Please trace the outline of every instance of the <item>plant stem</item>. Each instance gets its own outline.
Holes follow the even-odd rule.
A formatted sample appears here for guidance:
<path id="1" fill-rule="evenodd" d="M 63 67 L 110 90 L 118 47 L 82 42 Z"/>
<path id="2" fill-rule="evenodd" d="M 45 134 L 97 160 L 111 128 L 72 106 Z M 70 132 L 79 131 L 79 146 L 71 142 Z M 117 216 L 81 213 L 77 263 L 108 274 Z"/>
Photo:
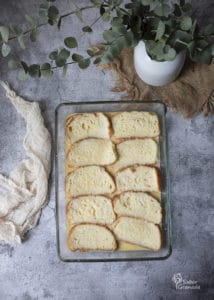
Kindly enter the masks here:
<path id="1" fill-rule="evenodd" d="M 83 10 L 91 9 L 97 7 L 94 5 L 89 5 L 91 6 L 87 6 L 85 7 L 79 8 L 66 14 L 60 16 L 59 18 L 66 18 L 66 17 L 76 13 L 80 11 L 85 11 Z M 34 27 L 32 28 L 31 28 L 22 33 L 24 35 L 28 34 L 29 33 L 36 28 Z M 38 25 L 37 27 L 41 27 L 46 25 L 49 23 L 47 22 L 39 24 Z M 18 36 L 13 36 L 8 39 L 8 40 L 12 40 L 18 38 Z M 3 44 L 3 40 L 2 42 L 1 40 L 0 45 Z"/>
<path id="2" fill-rule="evenodd" d="M 83 11 L 89 9 L 97 7 L 94 5 L 90 5 L 92 6 L 88 6 L 80 8 L 79 8 L 66 14 L 60 16 L 61 19 L 76 13 L 80 11 Z"/>

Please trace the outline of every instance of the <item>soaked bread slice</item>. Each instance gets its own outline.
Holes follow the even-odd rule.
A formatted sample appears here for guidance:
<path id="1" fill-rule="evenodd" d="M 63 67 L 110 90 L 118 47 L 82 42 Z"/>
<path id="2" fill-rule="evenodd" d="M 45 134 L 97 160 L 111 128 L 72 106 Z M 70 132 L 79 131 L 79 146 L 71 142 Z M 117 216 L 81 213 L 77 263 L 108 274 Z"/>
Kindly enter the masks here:
<path id="1" fill-rule="evenodd" d="M 161 222 L 162 218 L 162 210 L 159 202 L 154 198 L 146 193 L 142 192 L 124 192 L 114 198 L 113 204 L 115 213 L 119 216 L 128 216 L 138 218 L 142 218 L 145 220 L 158 224 Z"/>
<path id="2" fill-rule="evenodd" d="M 85 167 L 80 167 L 68 175 L 66 182 L 67 191 L 68 195 L 74 197 L 82 195 L 93 195 L 106 194 L 111 193 L 115 191 L 115 184 L 110 174 L 106 171 L 104 167 L 96 166 L 87 166 Z"/>
<path id="3" fill-rule="evenodd" d="M 106 165 L 111 164 L 115 162 L 117 158 L 116 154 L 115 145 L 110 141 L 112 140 L 102 139 L 89 138 L 77 142 L 71 145 L 71 146 L 70 150 L 68 154 L 68 163 L 73 166 L 75 167 L 87 165 Z"/>
<path id="4" fill-rule="evenodd" d="M 160 191 L 159 181 L 159 177 L 157 168 L 153 167 L 143 166 L 138 166 L 128 167 L 117 172 L 115 177 L 116 181 L 117 188 L 119 192 L 130 191 Z"/>
<path id="5" fill-rule="evenodd" d="M 73 227 L 69 236 L 68 237 L 68 245 L 71 250 L 76 251 L 76 250 L 83 251 L 91 251 L 104 250 L 108 251 L 117 249 L 117 244 L 114 236 L 110 230 L 105 227 L 100 225 L 88 224 L 81 224 Z"/>
<path id="6" fill-rule="evenodd" d="M 115 220 L 115 214 L 113 210 L 112 204 L 112 200 L 111 199 L 104 196 L 84 196 L 73 199 L 71 201 L 68 206 L 67 215 L 71 221 L 71 223 L 89 223 L 110 224 Z"/>
<path id="7" fill-rule="evenodd" d="M 71 143 L 90 137 L 101 138 L 109 138 L 110 126 L 108 118 L 102 113 L 84 113 L 82 114 L 74 114 L 69 117 L 66 122 L 66 132 L 70 142 Z"/>
<path id="8" fill-rule="evenodd" d="M 143 139 L 132 139 L 124 141 L 118 144 L 117 145 L 116 147 L 118 155 L 118 160 L 111 166 L 111 170 L 115 172 L 122 168 L 133 165 L 138 164 L 144 165 L 149 164 L 149 165 L 154 164 L 157 162 L 158 151 L 158 147 L 156 142 L 153 139 L 147 138 Z"/>
<path id="9" fill-rule="evenodd" d="M 156 137 L 159 135 L 160 131 L 159 126 L 159 122 L 158 118 L 156 114 L 151 112 L 143 112 L 134 111 L 130 112 L 123 112 L 115 114 L 112 118 L 113 136 L 115 138 L 119 139 L 123 138 L 138 137 Z"/>
<path id="10" fill-rule="evenodd" d="M 141 246 L 150 249 L 155 250 L 159 250 L 161 246 L 161 235 L 160 230 L 158 226 L 152 223 L 146 222 L 146 221 L 134 218 L 126 217 L 120 217 L 120 218 L 116 220 L 112 228 L 115 235 L 117 239 L 123 241 Z"/>

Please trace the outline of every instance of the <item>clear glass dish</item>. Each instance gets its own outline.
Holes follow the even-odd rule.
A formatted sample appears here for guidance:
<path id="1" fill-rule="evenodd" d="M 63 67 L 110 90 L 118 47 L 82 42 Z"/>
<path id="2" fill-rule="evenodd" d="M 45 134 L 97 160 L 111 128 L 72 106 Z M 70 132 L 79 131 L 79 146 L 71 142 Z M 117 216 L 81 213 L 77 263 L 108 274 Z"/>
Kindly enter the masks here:
<path id="1" fill-rule="evenodd" d="M 167 146 L 166 108 L 166 107 L 161 101 L 155 100 L 157 101 L 113 101 L 91 102 L 76 102 L 60 104 L 56 109 L 55 122 L 55 142 L 56 147 L 55 151 L 56 173 L 56 213 L 57 235 L 57 242 L 58 254 L 61 260 L 66 262 L 89 261 L 118 261 L 141 260 L 166 259 L 171 253 L 171 217 L 170 204 L 169 181 L 168 155 Z M 161 204 L 163 211 L 163 218 L 161 226 L 162 234 L 162 246 L 160 250 L 156 251 L 148 250 L 108 251 L 86 252 L 73 252 L 69 250 L 67 246 L 66 217 L 65 181 L 65 121 L 67 116 L 72 113 L 97 112 L 115 112 L 118 111 L 149 111 L 154 112 L 159 116 L 160 130 L 159 148 L 160 154 L 161 195 Z"/>

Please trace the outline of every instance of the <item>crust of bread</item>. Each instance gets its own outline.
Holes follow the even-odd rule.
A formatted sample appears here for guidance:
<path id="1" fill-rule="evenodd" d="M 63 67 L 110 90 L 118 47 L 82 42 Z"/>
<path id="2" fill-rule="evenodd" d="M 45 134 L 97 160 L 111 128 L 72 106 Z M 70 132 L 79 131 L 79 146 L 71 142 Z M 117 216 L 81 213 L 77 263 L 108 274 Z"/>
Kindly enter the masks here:
<path id="1" fill-rule="evenodd" d="M 67 242 L 68 248 L 72 251 L 78 251 L 82 252 L 93 251 L 115 251 L 117 249 L 118 245 L 117 241 L 114 234 L 107 226 L 98 224 L 85 223 L 81 223 L 81 224 L 74 225 L 71 229 L 69 233 L 67 238 Z M 89 247 L 87 248 L 80 248 L 78 249 L 74 248 L 70 240 L 70 238 L 72 234 L 78 226 L 83 226 L 81 225 L 93 226 L 97 226 L 102 228 L 103 229 L 104 229 L 110 233 L 114 240 L 114 246 L 111 248 L 107 248 L 103 250 L 104 249 L 100 248 L 93 249 Z"/>

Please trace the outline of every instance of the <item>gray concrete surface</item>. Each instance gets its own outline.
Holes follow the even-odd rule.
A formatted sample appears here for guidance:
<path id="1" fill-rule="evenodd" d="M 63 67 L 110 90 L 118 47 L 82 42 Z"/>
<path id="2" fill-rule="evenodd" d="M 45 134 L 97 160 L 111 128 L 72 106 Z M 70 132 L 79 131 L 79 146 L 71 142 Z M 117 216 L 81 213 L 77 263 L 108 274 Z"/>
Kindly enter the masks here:
<path id="1" fill-rule="evenodd" d="M 172 224 L 172 237 L 173 249 L 172 254 L 167 260 L 146 262 L 74 263 L 63 263 L 58 259 L 56 249 L 54 179 L 51 175 L 49 204 L 44 208 L 39 225 L 29 233 L 28 238 L 22 245 L 16 247 L 0 244 L 0 300 L 16 300 L 45 299 L 98 300 L 185 299 L 214 299 L 214 200 L 214 121 L 213 117 L 205 118 L 200 115 L 191 120 L 186 120 L 169 110 L 168 114 L 171 184 Z M 54 109 L 61 102 L 68 101 L 117 99 L 118 95 L 110 92 L 113 82 L 111 75 L 97 70 L 92 66 L 86 71 L 79 70 L 75 65 L 70 68 L 66 77 L 62 78 L 59 71 L 51 80 L 29 80 L 22 82 L 16 79 L 16 74 L 7 70 L 5 59 L 1 59 L 0 76 L 3 80 L 7 80 L 20 94 L 30 100 L 39 101 L 48 127 L 53 135 L 54 131 Z M 0 173 L 8 174 L 25 155 L 22 146 L 22 140 L 25 130 L 24 122 L 16 113 L 14 109 L 6 98 L 2 89 L 0 89 Z M 79 34 L 79 21 L 75 18 L 65 20 L 60 33 L 54 27 L 46 31 L 42 29 L 38 42 L 30 50 L 24 53 L 14 44 L 14 57 L 19 55 L 28 62 L 44 62 L 48 51 L 59 44 L 59 39 L 66 35 Z M 34 15 L 37 1 L 14 0 L 0 1 L 0 16 L 1 22 L 20 22 L 24 24 L 23 16 L 27 13 Z M 213 20 L 214 9 L 213 0 L 192 1 L 196 15 L 204 22 Z M 195 280 L 200 289 L 177 289 L 172 279 L 173 274 L 181 273 L 184 280 Z M 95 29 L 95 34 L 85 36 L 82 40 L 82 49 L 87 45 L 100 41 L 100 33 L 102 25 L 98 24 Z M 57 1 L 62 12 L 66 11 L 69 1 Z M 85 18 L 89 20 L 95 16 L 87 13 Z M 90 1 L 76 1 L 82 4 Z"/>

